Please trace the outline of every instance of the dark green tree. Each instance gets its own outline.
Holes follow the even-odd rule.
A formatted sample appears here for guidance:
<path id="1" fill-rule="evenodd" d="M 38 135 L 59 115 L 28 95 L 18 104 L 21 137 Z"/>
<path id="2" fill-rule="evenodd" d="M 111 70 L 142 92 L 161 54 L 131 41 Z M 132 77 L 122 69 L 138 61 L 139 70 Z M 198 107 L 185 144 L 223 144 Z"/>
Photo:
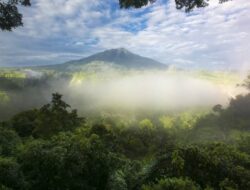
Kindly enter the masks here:
<path id="1" fill-rule="evenodd" d="M 186 12 L 190 12 L 191 11 L 195 8 L 200 8 L 208 6 L 209 5 L 208 1 L 210 0 L 175 0 L 177 10 L 178 9 L 185 9 Z M 129 8 L 131 7 L 136 8 L 140 8 L 149 4 L 149 3 L 153 3 L 157 1 L 158 0 L 119 0 L 120 6 L 122 8 Z M 219 3 L 223 3 L 229 0 L 219 0 Z"/>
<path id="2" fill-rule="evenodd" d="M 0 156 L 11 156 L 15 155 L 15 154 L 17 150 L 17 146 L 21 144 L 21 140 L 17 133 L 13 130 L 3 125 L 2 127 L 0 124 Z"/>
<path id="3" fill-rule="evenodd" d="M 250 76 L 249 74 L 242 85 L 243 86 L 247 89 L 250 90 Z"/>
<path id="4" fill-rule="evenodd" d="M 43 106 L 39 109 L 35 109 L 23 112 L 16 115 L 9 121 L 9 125 L 22 137 L 27 137 L 32 136 L 37 138 L 40 137 L 44 138 L 48 138 L 60 132 L 65 131 L 71 131 L 80 126 L 84 122 L 84 118 L 78 117 L 77 110 L 71 109 L 69 105 L 62 100 L 62 95 L 57 93 L 53 93 L 52 96 L 52 100 L 50 103 Z"/>
<path id="5" fill-rule="evenodd" d="M 71 133 L 62 133 L 49 140 L 36 140 L 31 142 L 25 146 L 20 155 L 18 160 L 26 180 L 29 185 L 26 189 L 31 190 L 35 189 L 40 190 L 48 189 L 59 190 L 65 189 L 72 190 L 84 189 L 93 190 L 105 190 L 108 183 L 109 177 L 115 168 L 115 162 L 112 162 L 112 157 L 103 145 L 101 139 L 96 135 L 92 135 L 88 138 L 81 135 L 75 135 Z"/>
<path id="6" fill-rule="evenodd" d="M 142 8 L 140 7 L 145 6 L 150 3 L 153 3 L 157 0 L 119 0 L 120 7 L 123 8 L 131 8 L 129 7 L 138 8 Z"/>
<path id="7" fill-rule="evenodd" d="M 0 29 L 3 30 L 11 31 L 12 29 L 23 25 L 22 19 L 22 15 L 19 11 L 18 9 L 18 5 L 26 6 L 30 6 L 31 5 L 30 0 L 7 0 L 9 1 L 4 0 L 0 0 Z"/>
<path id="8" fill-rule="evenodd" d="M 36 120 L 38 116 L 39 111 L 35 109 L 33 110 L 25 111 L 18 114 L 13 117 L 10 122 L 13 129 L 17 132 L 20 137 L 27 137 L 32 135 L 33 131 L 36 127 Z"/>
<path id="9" fill-rule="evenodd" d="M 177 178 L 167 178 L 159 180 L 156 184 L 148 185 L 144 185 L 142 188 L 142 190 L 200 190 L 199 186 L 198 186 L 192 181 L 187 179 Z"/>
<path id="10" fill-rule="evenodd" d="M 6 190 L 15 189 L 24 189 L 24 179 L 22 173 L 20 169 L 20 165 L 12 158 L 8 158 L 2 157 L 0 155 L 0 189 Z"/>
<path id="11" fill-rule="evenodd" d="M 171 152 L 167 152 L 164 156 L 160 157 L 156 163 L 151 169 L 145 181 L 146 184 L 154 182 L 158 179 L 175 177 L 180 178 L 188 178 L 197 183 L 201 188 L 205 188 L 209 186 L 215 189 L 219 189 L 222 187 L 230 186 L 235 187 L 237 186 L 240 189 L 250 189 L 250 182 L 249 184 L 250 177 L 250 159 L 249 155 L 241 152 L 235 148 L 231 146 L 219 143 L 214 143 L 210 145 L 200 146 L 192 146 L 182 147 L 178 148 Z"/>
<path id="12" fill-rule="evenodd" d="M 77 110 L 70 110 L 70 106 L 62 100 L 62 95 L 58 94 L 59 93 L 55 93 L 53 94 L 52 95 L 52 99 L 51 103 L 45 105 L 41 108 L 39 109 L 35 123 L 36 126 L 32 133 L 36 137 L 49 137 L 59 132 L 64 131 L 70 131 L 80 126 L 84 119 L 80 117 L 78 117 L 77 112 Z"/>

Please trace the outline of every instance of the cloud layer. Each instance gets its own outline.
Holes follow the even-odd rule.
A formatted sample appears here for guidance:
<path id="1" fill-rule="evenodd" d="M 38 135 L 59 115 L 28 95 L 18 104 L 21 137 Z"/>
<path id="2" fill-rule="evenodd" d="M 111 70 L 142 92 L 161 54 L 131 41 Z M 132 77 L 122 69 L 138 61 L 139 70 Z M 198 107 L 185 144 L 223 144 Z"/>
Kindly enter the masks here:
<path id="1" fill-rule="evenodd" d="M 124 47 L 136 53 L 153 58 L 167 64 L 173 64 L 181 67 L 192 68 L 207 68 L 232 69 L 236 68 L 245 70 L 250 67 L 248 55 L 250 47 L 250 27 L 249 23 L 250 17 L 250 2 L 243 0 L 236 0 L 222 4 L 218 4 L 218 1 L 211 1 L 210 6 L 204 9 L 196 10 L 188 14 L 175 9 L 174 1 L 163 0 L 159 0 L 153 5 L 135 10 L 120 10 L 118 4 L 118 0 L 101 1 L 97 0 L 34 0 L 31 8 L 20 8 L 24 15 L 24 27 L 19 28 L 12 32 L 0 32 L 0 66 L 29 65 L 61 63 L 65 61 L 80 58 L 105 49 Z"/>

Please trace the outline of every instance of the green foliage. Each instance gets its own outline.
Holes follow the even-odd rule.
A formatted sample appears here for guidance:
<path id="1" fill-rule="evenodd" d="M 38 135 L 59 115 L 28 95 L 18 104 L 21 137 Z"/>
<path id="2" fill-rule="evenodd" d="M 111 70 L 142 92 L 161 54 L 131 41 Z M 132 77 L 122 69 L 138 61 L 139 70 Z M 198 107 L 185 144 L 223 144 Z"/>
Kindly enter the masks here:
<path id="1" fill-rule="evenodd" d="M 24 190 L 39 190 L 48 189 L 59 190 L 63 189 L 72 190 L 80 189 L 97 190 L 185 190 L 235 190 L 250 189 L 250 163 L 249 112 L 249 106 L 243 107 L 249 103 L 250 95 L 239 96 L 231 101 L 227 109 L 217 105 L 212 113 L 202 116 L 189 112 L 168 115 L 158 114 L 147 116 L 142 114 L 137 118 L 132 119 L 111 117 L 88 119 L 88 122 L 78 116 L 76 110 L 71 110 L 69 105 L 62 100 L 62 95 L 56 93 L 52 96 L 52 101 L 38 109 L 21 112 L 9 120 L 0 124 L 0 189 Z M 235 132 L 239 134 L 237 138 L 229 140 Z M 220 140 L 225 143 L 215 143 Z"/>
<path id="2" fill-rule="evenodd" d="M 17 147 L 17 146 L 21 144 L 21 140 L 19 136 L 16 133 L 16 132 L 4 126 L 0 126 L 0 156 L 12 156 L 16 153 Z"/>
<path id="3" fill-rule="evenodd" d="M 230 141 L 234 140 L 234 135 L 233 135 L 236 131 L 240 132 L 244 132 L 246 135 L 249 131 L 250 116 L 250 93 L 245 95 L 240 95 L 235 98 L 230 100 L 229 106 L 225 109 L 220 105 L 216 105 L 213 109 L 214 113 L 212 113 L 205 115 L 199 119 L 197 121 L 194 125 L 194 128 L 189 135 L 189 140 L 197 142 L 202 142 L 209 141 L 207 142 L 218 141 Z"/>
<path id="4" fill-rule="evenodd" d="M 128 7 L 141 8 L 143 6 L 147 5 L 148 3 L 152 3 L 156 1 L 157 0 L 119 0 L 120 6 L 122 8 L 130 8 Z"/>
<path id="5" fill-rule="evenodd" d="M 53 95 L 51 103 L 45 105 L 39 109 L 30 110 L 30 111 L 23 112 L 13 117 L 11 121 L 12 126 L 17 132 L 21 137 L 26 137 L 30 136 L 37 137 L 42 137 L 47 138 L 52 136 L 56 134 L 61 131 L 71 131 L 80 126 L 84 119 L 77 116 L 77 110 L 67 111 L 71 107 L 62 100 L 62 95 L 55 93 Z"/>
<path id="6" fill-rule="evenodd" d="M 61 131 L 67 131 L 72 130 L 81 124 L 82 118 L 77 117 L 77 111 L 73 110 L 70 112 L 67 110 L 70 106 L 63 101 L 61 100 L 62 96 L 61 94 L 55 93 L 53 95 L 51 104 L 48 104 L 44 106 L 39 110 L 38 117 L 36 121 L 37 125 L 38 126 L 34 129 L 33 134 L 36 137 L 41 136 L 45 137 L 49 137 Z"/>
<path id="7" fill-rule="evenodd" d="M 236 119 L 243 119 L 245 120 L 249 118 L 250 112 L 250 94 L 248 94 L 244 96 L 242 95 L 237 96 L 236 99 L 232 99 L 230 102 L 228 109 L 226 111 L 227 114 L 231 114 Z"/>
<path id="8" fill-rule="evenodd" d="M 220 185 L 220 189 L 223 190 L 238 190 L 238 185 L 236 184 L 232 181 L 228 180 L 228 178 L 227 178 L 221 182 Z"/>
<path id="9" fill-rule="evenodd" d="M 0 185 L 0 189 L 3 190 L 12 190 L 12 189 L 5 186 L 1 184 Z"/>
<path id="10" fill-rule="evenodd" d="M 177 150 L 172 153 L 171 163 L 173 167 L 178 175 L 181 175 L 183 168 L 184 170 L 185 160 L 180 156 L 180 152 Z"/>
<path id="11" fill-rule="evenodd" d="M 160 121 L 164 127 L 165 128 L 176 130 L 183 129 L 191 129 L 195 124 L 200 117 L 201 114 L 199 113 L 194 113 L 187 111 L 186 112 L 180 113 L 179 114 L 163 116 L 159 118 Z"/>
<path id="12" fill-rule="evenodd" d="M 150 181 L 154 181 L 157 179 L 165 177 L 182 177 L 191 179 L 201 186 L 203 188 L 210 186 L 218 190 L 222 185 L 226 186 L 230 184 L 234 184 L 241 189 L 250 189 L 250 182 L 249 184 L 250 177 L 250 156 L 241 152 L 235 148 L 224 144 L 210 144 L 212 145 L 200 146 L 195 146 L 181 147 L 173 151 L 171 154 L 167 153 L 161 157 L 151 170 L 147 179 Z M 230 182 L 226 183 L 224 179 L 228 179 Z"/>
<path id="13" fill-rule="evenodd" d="M 128 190 L 127 184 L 125 178 L 125 173 L 124 175 L 123 171 L 119 170 L 117 171 L 115 171 L 114 174 L 112 174 L 109 180 L 108 189 L 111 190 Z"/>
<path id="14" fill-rule="evenodd" d="M 59 189 L 93 189 L 102 190 L 107 184 L 109 176 L 113 169 L 115 169 L 115 165 L 111 165 L 112 157 L 104 148 L 98 136 L 92 135 L 88 138 L 68 133 L 69 134 L 63 134 L 63 133 L 58 136 L 53 137 L 50 141 L 40 140 L 33 141 L 25 146 L 19 157 L 19 161 L 26 180 L 29 181 L 29 185 L 28 189 Z"/>
<path id="15" fill-rule="evenodd" d="M 34 130 L 37 126 L 36 125 L 36 121 L 39 115 L 39 111 L 35 109 L 36 110 L 25 111 L 18 114 L 14 116 L 11 120 L 11 124 L 13 128 L 18 134 L 18 135 L 22 137 L 26 137 L 31 136 Z"/>
<path id="16" fill-rule="evenodd" d="M 202 8 L 208 6 L 208 0 L 175 0 L 177 10 L 178 9 L 182 9 L 184 8 L 186 12 L 189 12 L 196 8 Z M 153 3 L 158 0 L 119 0 L 120 6 L 122 8 L 129 8 L 131 7 L 136 8 L 140 8 L 149 4 L 149 3 Z M 223 3 L 229 0 L 219 0 L 219 3 Z"/>
<path id="17" fill-rule="evenodd" d="M 242 85 L 243 86 L 247 88 L 249 91 L 250 89 L 250 76 L 249 74 Z"/>
<path id="18" fill-rule="evenodd" d="M 21 167 L 19 165 L 14 159 L 10 158 L 5 158 L 0 156 L 0 189 L 2 185 L 2 188 L 7 190 L 10 189 L 22 189 L 22 188 L 24 185 L 23 177 L 21 172 L 19 168 Z"/>
<path id="19" fill-rule="evenodd" d="M 153 124 L 152 123 L 149 119 L 145 119 L 141 121 L 140 120 L 139 127 L 143 130 L 153 130 L 154 128 Z"/>
<path id="20" fill-rule="evenodd" d="M 0 105 L 8 103 L 10 100 L 9 95 L 8 97 L 7 93 L 3 92 L 0 91 Z"/>
<path id="21" fill-rule="evenodd" d="M 238 147 L 240 151 L 241 149 L 241 151 L 246 153 L 250 155 L 250 135 L 243 136 L 243 134 L 240 138 L 240 140 L 238 140 Z"/>
<path id="22" fill-rule="evenodd" d="M 165 178 L 160 180 L 156 182 L 158 183 L 151 185 L 144 185 L 142 188 L 142 190 L 200 190 L 200 188 L 192 181 L 187 179 L 177 178 Z"/>
<path id="23" fill-rule="evenodd" d="M 176 4 L 176 8 L 179 9 L 185 8 L 185 11 L 188 12 L 192 11 L 195 8 L 201 8 L 205 7 L 209 5 L 208 2 L 208 0 L 175 0 Z"/>
<path id="24" fill-rule="evenodd" d="M 11 31 L 12 29 L 23 25 L 22 20 L 22 14 L 19 13 L 18 8 L 17 6 L 20 5 L 26 6 L 30 6 L 30 0 L 11 0 L 7 1 L 0 1 L 0 29 L 3 30 Z"/>

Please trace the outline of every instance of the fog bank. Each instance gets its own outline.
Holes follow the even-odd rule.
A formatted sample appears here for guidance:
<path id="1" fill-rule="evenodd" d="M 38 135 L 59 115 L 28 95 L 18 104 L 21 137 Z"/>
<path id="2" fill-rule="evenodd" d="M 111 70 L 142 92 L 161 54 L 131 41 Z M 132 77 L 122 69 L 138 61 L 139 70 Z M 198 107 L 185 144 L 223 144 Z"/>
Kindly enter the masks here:
<path id="1" fill-rule="evenodd" d="M 142 73 L 119 74 L 116 73 L 111 76 L 110 72 L 108 76 L 102 75 L 101 80 L 98 76 L 87 79 L 83 77 L 73 81 L 69 84 L 68 84 L 65 92 L 67 100 L 71 102 L 73 106 L 80 110 L 88 110 L 90 111 L 102 109 L 136 110 L 146 109 L 147 110 L 173 110 L 184 109 L 192 107 L 211 107 L 217 104 L 227 105 L 228 101 L 233 98 L 238 94 L 245 92 L 244 88 L 236 87 L 237 82 L 232 82 L 229 84 L 225 84 L 224 81 L 216 82 L 207 79 L 203 79 L 189 74 L 179 73 L 157 72 L 140 72 Z"/>

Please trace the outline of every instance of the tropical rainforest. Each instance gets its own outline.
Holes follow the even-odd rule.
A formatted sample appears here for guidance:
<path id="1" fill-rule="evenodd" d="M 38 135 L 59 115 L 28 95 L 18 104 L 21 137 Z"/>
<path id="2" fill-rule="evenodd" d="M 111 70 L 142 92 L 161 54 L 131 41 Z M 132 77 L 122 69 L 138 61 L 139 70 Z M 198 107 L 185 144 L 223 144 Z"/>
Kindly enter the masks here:
<path id="1" fill-rule="evenodd" d="M 94 0 L 42 0 L 38 1 L 24 0 L 0 0 L 0 190 L 250 190 L 250 104 L 249 23 L 250 2 L 240 0 L 213 0 L 117 0 L 108 1 Z"/>
<path id="2" fill-rule="evenodd" d="M 228 105 L 224 106 L 218 104 L 208 109 L 201 108 L 194 110 L 187 109 L 174 111 L 144 111 L 140 109 L 135 111 L 119 112 L 108 109 L 102 109 L 102 114 L 92 113 L 85 116 L 65 102 L 63 94 L 53 93 L 49 101 L 41 96 L 42 92 L 52 84 L 59 76 L 50 73 L 38 78 L 27 78 L 19 71 L 2 72 L 1 83 L 2 94 L 1 99 L 0 149 L 0 188 L 4 190 L 33 189 L 43 190 L 48 189 L 55 190 L 59 189 L 118 190 L 245 190 L 250 189 L 250 93 L 245 93 L 230 99 Z M 249 77 L 243 83 L 237 85 L 244 87 L 248 92 L 250 84 Z M 60 78 L 69 79 L 69 75 L 61 74 Z"/>

